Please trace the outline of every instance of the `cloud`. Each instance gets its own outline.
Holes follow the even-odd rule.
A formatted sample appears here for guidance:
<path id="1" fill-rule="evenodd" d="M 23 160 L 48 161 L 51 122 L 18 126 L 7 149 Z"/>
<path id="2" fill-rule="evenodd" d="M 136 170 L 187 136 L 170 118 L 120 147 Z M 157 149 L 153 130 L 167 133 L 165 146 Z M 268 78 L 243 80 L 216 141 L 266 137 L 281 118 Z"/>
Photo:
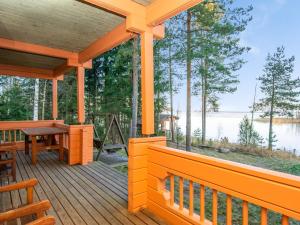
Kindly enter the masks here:
<path id="1" fill-rule="evenodd" d="M 244 38 L 241 38 L 240 41 L 240 46 L 246 47 L 250 47 L 251 48 L 249 52 L 250 54 L 254 55 L 258 56 L 256 55 L 260 55 L 261 51 L 261 49 L 259 47 L 252 44 Z"/>

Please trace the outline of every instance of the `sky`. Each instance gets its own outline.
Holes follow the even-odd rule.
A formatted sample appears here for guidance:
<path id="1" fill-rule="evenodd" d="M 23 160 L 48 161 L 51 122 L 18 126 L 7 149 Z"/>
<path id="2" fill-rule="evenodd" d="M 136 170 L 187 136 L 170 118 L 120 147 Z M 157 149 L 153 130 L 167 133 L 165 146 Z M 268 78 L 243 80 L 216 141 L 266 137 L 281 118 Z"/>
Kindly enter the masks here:
<path id="1" fill-rule="evenodd" d="M 247 62 L 239 72 L 238 71 L 240 82 L 237 91 L 233 94 L 228 94 L 220 96 L 220 111 L 249 111 L 249 106 L 252 104 L 254 92 L 257 81 L 257 77 L 262 74 L 267 54 L 275 52 L 276 48 L 280 46 L 284 46 L 286 50 L 286 56 L 289 57 L 293 55 L 296 58 L 295 63 L 294 77 L 300 77 L 300 15 L 299 11 L 300 7 L 300 0 L 236 0 L 236 5 L 243 6 L 253 5 L 253 11 L 251 12 L 253 19 L 248 25 L 246 29 L 241 35 L 241 45 L 249 46 L 252 50 L 243 56 Z M 179 93 L 174 98 L 175 108 L 176 110 L 185 111 L 186 107 L 186 89 L 184 83 Z M 201 106 L 200 96 L 194 96 L 192 99 L 192 111 L 196 111 L 200 110 Z M 258 87 L 258 98 L 262 96 Z"/>

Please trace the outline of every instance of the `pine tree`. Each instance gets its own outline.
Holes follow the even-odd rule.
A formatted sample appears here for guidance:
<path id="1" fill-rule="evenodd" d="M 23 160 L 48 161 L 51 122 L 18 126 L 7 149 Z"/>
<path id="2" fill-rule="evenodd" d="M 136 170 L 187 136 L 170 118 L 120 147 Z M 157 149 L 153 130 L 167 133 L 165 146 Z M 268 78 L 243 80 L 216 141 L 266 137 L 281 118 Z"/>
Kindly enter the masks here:
<path id="1" fill-rule="evenodd" d="M 299 108 L 300 84 L 300 78 L 292 79 L 292 75 L 294 70 L 294 65 L 295 57 L 293 56 L 289 58 L 285 56 L 285 49 L 283 46 L 277 48 L 275 53 L 271 54 L 269 53 L 266 59 L 266 63 L 264 67 L 263 74 L 257 79 L 261 82 L 260 85 L 260 89 L 264 96 L 257 104 L 258 108 L 264 111 L 263 117 L 269 117 L 269 124 L 268 147 L 271 151 L 273 147 L 274 139 L 275 135 L 273 131 L 273 119 L 275 115 L 293 117 L 293 110 L 297 109 Z"/>
<path id="2" fill-rule="evenodd" d="M 194 21 L 193 24 L 194 29 L 193 58 L 197 63 L 195 67 L 195 73 L 199 76 L 194 88 L 195 93 L 200 93 L 202 105 L 202 142 L 204 143 L 206 139 L 206 115 L 209 108 L 213 111 L 217 111 L 219 106 L 218 103 L 218 95 L 236 91 L 236 86 L 239 82 L 237 72 L 245 62 L 240 57 L 250 49 L 240 45 L 240 41 L 239 34 L 244 31 L 247 25 L 252 18 L 249 14 L 252 9 L 251 6 L 245 8 L 232 6 L 235 1 L 227 0 L 221 0 L 215 1 L 207 0 L 193 8 Z"/>

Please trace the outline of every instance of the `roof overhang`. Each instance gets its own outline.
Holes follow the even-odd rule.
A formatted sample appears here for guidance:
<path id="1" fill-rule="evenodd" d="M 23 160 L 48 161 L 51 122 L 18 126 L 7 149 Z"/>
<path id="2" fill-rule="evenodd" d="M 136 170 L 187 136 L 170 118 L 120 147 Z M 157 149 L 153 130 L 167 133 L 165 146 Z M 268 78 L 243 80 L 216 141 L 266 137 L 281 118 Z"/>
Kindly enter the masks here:
<path id="1" fill-rule="evenodd" d="M 91 60 L 114 47 L 132 38 L 137 34 L 145 32 L 152 32 L 154 36 L 159 39 L 164 37 L 164 29 L 163 22 L 167 19 L 201 2 L 201 0 L 101 0 L 83 0 L 79 1 L 71 0 L 46 0 L 32 1 L 10 0 L 0 2 L 0 73 L 4 75 L 21 76 L 46 79 L 62 78 L 62 75 L 72 68 L 80 66 L 87 68 L 91 68 Z"/>

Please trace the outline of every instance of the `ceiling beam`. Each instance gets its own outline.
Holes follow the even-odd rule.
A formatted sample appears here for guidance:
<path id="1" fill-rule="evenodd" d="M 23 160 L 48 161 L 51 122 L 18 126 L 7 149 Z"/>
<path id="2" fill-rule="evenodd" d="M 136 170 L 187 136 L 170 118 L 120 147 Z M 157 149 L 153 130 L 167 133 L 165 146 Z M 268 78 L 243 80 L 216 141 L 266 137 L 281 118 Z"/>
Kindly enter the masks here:
<path id="1" fill-rule="evenodd" d="M 24 42 L 17 41 L 1 38 L 0 39 L 0 48 L 6 49 L 23 52 L 53 57 L 60 58 L 70 59 L 74 59 L 74 60 L 78 58 L 78 54 L 73 52 L 67 51 L 65 50 L 52 48 L 40 45 L 32 44 Z"/>
<path id="2" fill-rule="evenodd" d="M 155 1 L 148 6 L 147 5 L 146 18 L 146 24 L 149 26 L 155 26 L 160 24 L 174 16 L 202 2 L 204 0 L 172 0 L 168 1 L 164 0 L 155 0 Z"/>
<path id="3" fill-rule="evenodd" d="M 97 40 L 89 46 L 86 49 L 79 53 L 79 57 L 78 62 L 81 63 L 85 63 L 85 62 L 98 56 L 109 50 L 130 39 L 134 36 L 134 34 L 126 30 L 126 25 L 127 24 L 123 23 L 122 24 L 118 26 L 114 29 Z"/>
<path id="4" fill-rule="evenodd" d="M 142 16 L 145 16 L 146 11 L 146 7 L 131 0 L 80 0 L 80 1 L 103 9 L 114 13 L 125 17 L 134 14 Z"/>
<path id="5" fill-rule="evenodd" d="M 113 30 L 101 37 L 89 46 L 86 49 L 79 53 L 78 61 L 79 65 L 80 63 L 84 63 L 106 52 L 122 43 L 127 41 L 134 37 L 137 34 L 127 31 L 127 25 L 126 23 L 122 23 L 115 28 Z M 160 39 L 164 38 L 165 33 L 165 29 L 164 25 L 160 25 L 153 28 L 152 29 L 153 34 L 156 39 Z M 88 68 L 89 67 L 82 65 L 86 68 Z"/>
<path id="6" fill-rule="evenodd" d="M 70 62 L 65 63 L 55 68 L 53 72 L 54 72 L 54 77 L 57 77 L 65 75 L 67 73 L 74 68 L 76 68 L 80 66 L 86 69 L 92 69 L 92 59 L 89 60 L 84 62 L 84 63 L 79 64 L 79 63 L 70 64 Z"/>
<path id="7" fill-rule="evenodd" d="M 36 68 L 21 66 L 10 65 L 4 64 L 0 64 L 0 73 L 1 75 L 16 76 L 20 77 L 33 78 L 38 79 L 36 78 L 43 79 L 50 79 L 57 78 L 58 80 L 62 80 L 63 78 L 62 76 L 56 77 L 54 74 L 53 70 L 46 69 Z"/>

